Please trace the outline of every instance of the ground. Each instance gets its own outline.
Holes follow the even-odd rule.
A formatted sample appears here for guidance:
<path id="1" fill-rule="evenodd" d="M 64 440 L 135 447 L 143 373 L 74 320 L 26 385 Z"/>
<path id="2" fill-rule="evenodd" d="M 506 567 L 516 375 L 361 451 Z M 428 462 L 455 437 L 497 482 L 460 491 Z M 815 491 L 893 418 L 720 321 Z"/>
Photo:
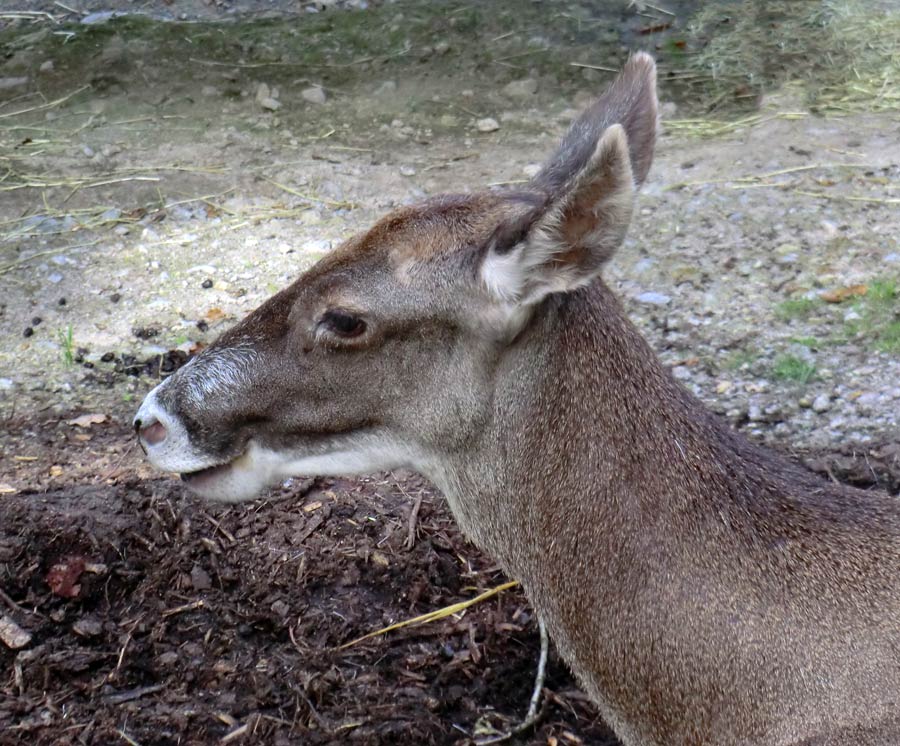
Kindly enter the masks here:
<path id="1" fill-rule="evenodd" d="M 437 193 L 519 183 L 545 157 L 579 108 L 634 46 L 650 47 L 661 62 L 662 130 L 656 160 L 628 240 L 606 273 L 635 320 L 680 380 L 747 435 L 788 452 L 828 478 L 896 491 L 900 485 L 900 440 L 897 433 L 900 361 L 900 213 L 897 198 L 900 126 L 891 112 L 811 109 L 800 88 L 790 84 L 735 102 L 728 114 L 698 106 L 678 45 L 686 20 L 656 32 L 652 6 L 497 2 L 490 16 L 461 1 L 440 6 L 409 2 L 290 15 L 290 3 L 270 4 L 280 17 L 224 25 L 208 22 L 259 3 L 168 3 L 164 12 L 196 22 L 177 24 L 130 16 L 80 24 L 54 3 L 28 4 L 55 17 L 0 18 L 0 367 L 0 612 L 31 638 L 19 647 L 0 643 L 0 744 L 466 743 L 525 714 L 538 655 L 537 627 L 525 597 L 513 588 L 438 622 L 339 647 L 380 627 L 467 599 L 507 581 L 488 558 L 461 537 L 441 497 L 415 474 L 378 475 L 361 480 L 293 480 L 253 504 L 229 507 L 199 502 L 145 464 L 129 424 L 140 398 L 163 376 L 342 240 L 395 206 Z M 598 714 L 554 655 L 546 684 L 543 718 L 519 743 L 615 743 Z M 692 3 L 667 3 L 672 12 L 689 13 Z M 82 10 L 129 9 L 125 1 Z"/>

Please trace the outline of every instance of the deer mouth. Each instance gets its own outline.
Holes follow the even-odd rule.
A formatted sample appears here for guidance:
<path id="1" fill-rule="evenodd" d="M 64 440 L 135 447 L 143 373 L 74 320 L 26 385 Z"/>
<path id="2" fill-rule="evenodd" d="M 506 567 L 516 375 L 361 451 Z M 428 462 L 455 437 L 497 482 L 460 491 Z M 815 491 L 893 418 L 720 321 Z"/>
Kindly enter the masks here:
<path id="1" fill-rule="evenodd" d="M 209 486 L 219 479 L 227 476 L 238 466 L 240 461 L 246 457 L 246 450 L 235 457 L 225 462 L 194 471 L 188 472 L 183 472 L 179 474 L 180 479 L 187 485 L 193 488 L 197 488 Z"/>

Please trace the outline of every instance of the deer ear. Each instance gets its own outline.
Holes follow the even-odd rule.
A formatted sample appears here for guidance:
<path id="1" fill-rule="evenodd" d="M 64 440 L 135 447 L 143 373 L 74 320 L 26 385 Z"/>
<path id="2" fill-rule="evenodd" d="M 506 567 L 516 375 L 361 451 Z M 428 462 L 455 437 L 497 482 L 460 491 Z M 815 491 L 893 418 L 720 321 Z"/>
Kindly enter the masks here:
<path id="1" fill-rule="evenodd" d="M 481 269 L 481 276 L 488 288 L 498 299 L 523 305 L 533 305 L 551 293 L 572 291 L 589 283 L 594 279 L 624 239 L 633 211 L 635 185 L 626 133 L 622 125 L 614 124 L 606 128 L 593 151 L 578 172 L 571 176 L 563 192 L 531 216 L 531 222 L 511 232 L 501 227 L 488 247 Z"/>

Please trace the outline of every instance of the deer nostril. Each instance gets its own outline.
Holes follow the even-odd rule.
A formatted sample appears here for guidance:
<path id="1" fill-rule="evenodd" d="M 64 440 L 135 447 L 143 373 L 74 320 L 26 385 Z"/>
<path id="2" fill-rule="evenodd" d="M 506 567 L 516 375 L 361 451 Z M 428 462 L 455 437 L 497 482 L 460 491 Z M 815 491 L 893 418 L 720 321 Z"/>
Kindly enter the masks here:
<path id="1" fill-rule="evenodd" d="M 139 435 L 142 440 L 149 445 L 156 445 L 164 441 L 167 436 L 166 428 L 159 422 L 156 422 L 146 427 L 139 429 Z"/>

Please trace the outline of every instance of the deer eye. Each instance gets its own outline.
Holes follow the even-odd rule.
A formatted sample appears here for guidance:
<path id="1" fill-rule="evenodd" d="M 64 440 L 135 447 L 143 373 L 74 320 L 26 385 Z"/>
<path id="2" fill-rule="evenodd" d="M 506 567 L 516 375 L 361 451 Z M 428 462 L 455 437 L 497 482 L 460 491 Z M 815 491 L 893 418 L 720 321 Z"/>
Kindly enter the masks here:
<path id="1" fill-rule="evenodd" d="M 328 310 L 322 317 L 319 324 L 335 335 L 345 338 L 352 338 L 360 336 L 366 329 L 366 324 L 362 319 L 348 312 L 339 310 Z"/>

